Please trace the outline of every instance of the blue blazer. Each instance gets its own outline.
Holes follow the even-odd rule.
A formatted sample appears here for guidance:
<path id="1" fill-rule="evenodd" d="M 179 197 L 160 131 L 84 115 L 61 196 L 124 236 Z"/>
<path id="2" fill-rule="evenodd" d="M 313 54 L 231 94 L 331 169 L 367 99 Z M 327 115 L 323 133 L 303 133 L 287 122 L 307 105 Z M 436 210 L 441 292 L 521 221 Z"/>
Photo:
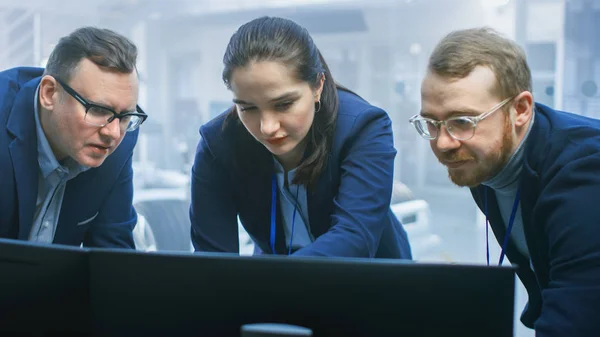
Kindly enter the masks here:
<path id="1" fill-rule="evenodd" d="M 600 194 L 600 121 L 552 109 L 541 104 L 536 104 L 534 125 L 525 145 L 524 164 L 520 181 L 523 226 L 531 260 L 532 270 L 528 259 L 519 252 L 513 242 L 508 242 L 507 255 L 511 262 L 518 265 L 517 273 L 527 290 L 530 300 L 522 314 L 521 321 L 528 327 L 535 328 L 537 337 L 582 336 L 599 336 L 600 332 L 600 210 L 598 202 Z M 489 216 L 492 228 L 499 243 L 503 240 L 506 229 L 501 216 L 494 193 L 488 190 Z M 479 186 L 470 190 L 480 209 L 484 210 L 483 197 L 484 186 Z"/>
<path id="2" fill-rule="evenodd" d="M 310 230 L 315 237 L 315 242 L 295 252 L 294 255 L 319 256 L 397 258 L 411 259 L 411 253 L 406 233 L 400 223 L 390 210 L 390 203 L 393 180 L 393 166 L 396 153 L 393 143 L 391 122 L 386 112 L 369 104 L 354 94 L 339 89 L 339 108 L 335 134 L 327 164 L 315 186 L 308 188 L 307 197 Z M 275 252 L 270 247 L 271 180 L 274 173 L 274 166 L 271 153 L 251 136 L 239 122 L 231 122 L 224 127 L 225 113 L 201 127 L 200 131 L 202 138 L 198 146 L 192 173 L 192 203 L 190 211 L 192 240 L 196 251 L 239 252 L 237 216 L 257 246 L 265 253 L 287 254 L 280 209 L 277 206 Z"/>
<path id="3" fill-rule="evenodd" d="M 99 168 L 90 169 L 67 182 L 63 201 L 53 243 L 79 246 L 82 242 L 87 247 L 111 247 L 134 248 L 132 231 L 137 221 L 137 215 L 132 205 L 133 189 L 132 152 L 138 136 L 137 131 L 126 135 L 120 145 L 105 161 Z M 0 91 L 2 95 L 0 99 L 0 171 L 2 175 L 0 182 L 0 237 L 27 240 L 33 223 L 38 189 L 38 178 L 39 170 L 36 126 L 34 116 L 34 95 L 43 73 L 43 68 L 12 68 L 0 73 Z"/>

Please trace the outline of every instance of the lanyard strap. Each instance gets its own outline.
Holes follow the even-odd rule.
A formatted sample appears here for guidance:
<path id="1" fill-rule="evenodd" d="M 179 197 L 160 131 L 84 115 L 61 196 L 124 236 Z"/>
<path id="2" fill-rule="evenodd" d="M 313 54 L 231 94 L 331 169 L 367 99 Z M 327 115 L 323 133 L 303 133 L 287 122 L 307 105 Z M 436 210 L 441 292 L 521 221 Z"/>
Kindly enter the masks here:
<path id="1" fill-rule="evenodd" d="M 516 193 L 508 225 L 505 236 L 503 240 L 502 248 L 500 256 L 498 265 L 502 265 L 506 252 L 506 251 L 516 215 L 516 214 L 520 200 L 520 187 Z M 488 211 L 487 192 L 488 188 L 484 186 L 484 212 L 486 219 L 486 255 L 487 265 L 489 266 L 490 262 L 489 243 L 489 224 Z"/>
<path id="2" fill-rule="evenodd" d="M 273 175 L 272 180 L 272 187 L 271 210 L 271 219 L 270 242 L 270 246 L 273 254 L 276 254 L 275 246 L 276 230 L 276 213 L 277 191 L 277 186 L 276 175 Z"/>
<path id="3" fill-rule="evenodd" d="M 276 233 L 276 217 L 277 195 L 278 192 L 277 187 L 277 183 L 276 174 L 274 174 L 272 180 L 272 187 L 271 210 L 271 219 L 270 242 L 270 246 L 273 254 L 277 254 L 275 249 Z M 295 220 L 297 208 L 294 205 L 294 210 L 292 218 L 292 224 L 290 236 L 290 242 L 288 248 L 288 255 L 291 255 L 295 224 Z M 298 185 L 296 193 L 296 203 L 298 199 L 299 191 L 300 186 Z"/>

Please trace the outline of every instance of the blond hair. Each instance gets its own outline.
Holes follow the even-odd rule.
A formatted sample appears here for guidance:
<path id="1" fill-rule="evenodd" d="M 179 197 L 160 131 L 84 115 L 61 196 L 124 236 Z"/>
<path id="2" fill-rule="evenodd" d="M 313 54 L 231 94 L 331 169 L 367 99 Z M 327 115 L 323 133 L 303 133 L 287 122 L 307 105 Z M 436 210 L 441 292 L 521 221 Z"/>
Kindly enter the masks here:
<path id="1" fill-rule="evenodd" d="M 502 99 L 515 96 L 524 91 L 532 91 L 531 73 L 523 50 L 516 42 L 504 37 L 491 28 L 484 27 L 456 31 L 452 32 L 444 37 L 437 45 L 429 58 L 428 69 L 438 75 L 453 78 L 463 78 L 469 75 L 475 67 L 480 66 L 488 67 L 494 72 L 497 82 L 494 93 Z"/>

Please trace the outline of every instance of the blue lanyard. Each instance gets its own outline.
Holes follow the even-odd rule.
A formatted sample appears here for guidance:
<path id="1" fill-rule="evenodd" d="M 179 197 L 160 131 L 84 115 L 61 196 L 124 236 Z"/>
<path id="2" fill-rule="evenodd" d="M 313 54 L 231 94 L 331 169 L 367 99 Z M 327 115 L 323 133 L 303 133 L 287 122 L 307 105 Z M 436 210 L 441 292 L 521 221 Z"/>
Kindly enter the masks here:
<path id="1" fill-rule="evenodd" d="M 271 219 L 270 242 L 270 246 L 273 254 L 277 254 L 275 249 L 276 233 L 276 218 L 277 196 L 278 192 L 277 187 L 277 183 L 276 174 L 274 174 L 272 178 L 272 187 L 271 210 Z M 288 248 L 288 255 L 291 255 L 295 224 L 296 208 L 295 206 L 292 218 L 292 226 L 290 236 L 290 242 Z M 296 203 L 298 199 L 299 190 L 300 186 L 298 186 L 296 193 Z"/>
<path id="2" fill-rule="evenodd" d="M 505 255 L 513 225 L 520 200 L 520 187 L 516 193 L 511 214 L 505 236 L 503 242 L 501 253 L 498 265 L 502 265 Z M 484 186 L 484 212 L 486 219 L 486 253 L 487 265 L 489 266 L 490 262 L 489 243 L 489 222 L 488 213 L 487 192 L 488 188 Z"/>

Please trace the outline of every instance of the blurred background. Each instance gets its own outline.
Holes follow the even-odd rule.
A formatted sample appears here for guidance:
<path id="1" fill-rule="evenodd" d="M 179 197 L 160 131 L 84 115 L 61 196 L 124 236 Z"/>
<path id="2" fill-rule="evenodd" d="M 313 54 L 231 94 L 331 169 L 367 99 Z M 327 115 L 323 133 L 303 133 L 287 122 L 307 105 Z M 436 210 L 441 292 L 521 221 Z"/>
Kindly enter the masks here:
<path id="1" fill-rule="evenodd" d="M 600 77 L 600 39 L 594 37 L 600 30 L 600 1 L 592 0 L 227 0 L 0 0 L 0 69 L 22 65 L 43 66 L 57 40 L 80 26 L 91 25 L 113 29 L 131 38 L 139 46 L 140 104 L 151 117 L 141 128 L 140 138 L 135 154 L 135 203 L 141 219 L 136 229 L 136 242 L 139 250 L 168 250 L 191 251 L 188 212 L 189 203 L 188 178 L 196 146 L 199 140 L 198 127 L 231 106 L 231 95 L 221 81 L 222 56 L 231 35 L 242 24 L 261 15 L 283 16 L 294 20 L 309 30 L 329 65 L 335 80 L 387 111 L 393 121 L 396 147 L 395 180 L 392 208 L 407 228 L 416 259 L 423 261 L 485 263 L 485 220 L 474 204 L 467 189 L 460 189 L 450 184 L 445 170 L 433 156 L 426 141 L 420 138 L 406 120 L 420 110 L 419 88 L 430 52 L 439 39 L 452 30 L 484 25 L 492 27 L 514 39 L 525 49 L 533 75 L 534 100 L 555 108 L 598 118 L 600 114 L 600 97 L 596 86 Z M 526 299 L 523 287 L 518 287 L 516 302 L 516 336 L 523 337 L 535 335 L 517 321 Z M 252 254 L 252 242 L 240 226 L 240 253 Z M 499 251 L 496 241 L 491 238 L 492 260 L 498 259 Z"/>

